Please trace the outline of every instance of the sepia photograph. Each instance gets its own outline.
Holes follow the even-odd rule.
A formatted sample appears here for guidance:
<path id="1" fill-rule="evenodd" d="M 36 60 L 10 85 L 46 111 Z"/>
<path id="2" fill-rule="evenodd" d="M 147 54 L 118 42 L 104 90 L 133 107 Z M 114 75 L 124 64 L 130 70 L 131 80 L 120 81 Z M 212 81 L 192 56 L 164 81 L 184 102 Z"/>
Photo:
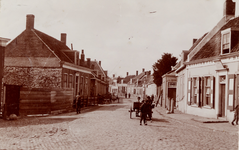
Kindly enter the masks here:
<path id="1" fill-rule="evenodd" d="M 0 0 L 0 150 L 166 150 L 239 150 L 239 145 L 239 28 L 239 0 L 102 0 Z"/>

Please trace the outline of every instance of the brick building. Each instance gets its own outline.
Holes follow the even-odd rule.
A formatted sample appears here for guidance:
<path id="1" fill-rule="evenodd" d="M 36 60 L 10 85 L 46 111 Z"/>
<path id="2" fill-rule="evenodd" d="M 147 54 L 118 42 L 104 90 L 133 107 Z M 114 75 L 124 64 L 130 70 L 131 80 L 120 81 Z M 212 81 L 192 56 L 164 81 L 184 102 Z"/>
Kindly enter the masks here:
<path id="1" fill-rule="evenodd" d="M 4 83 L 11 85 L 19 85 L 23 88 L 26 88 L 31 91 L 34 89 L 50 89 L 50 98 L 51 102 L 55 102 L 57 98 L 68 100 L 72 100 L 79 91 L 83 97 L 91 96 L 95 96 L 98 92 L 91 89 L 99 89 L 95 83 L 96 78 L 98 82 L 103 83 L 100 87 L 100 89 L 107 89 L 106 78 L 106 72 L 100 67 L 96 65 L 88 57 L 86 62 L 85 57 L 84 50 L 82 50 L 80 55 L 79 51 L 70 49 L 66 44 L 66 33 L 61 33 L 61 40 L 58 40 L 34 28 L 34 15 L 26 15 L 26 29 L 6 46 L 5 54 Z M 26 100 L 29 101 L 28 94 L 27 96 L 25 91 L 20 93 L 25 93 Z M 102 90 L 102 94 L 106 94 L 106 90 Z M 94 72 L 99 72 L 98 74 L 94 74 Z M 65 102 L 58 102 L 60 104 Z"/>

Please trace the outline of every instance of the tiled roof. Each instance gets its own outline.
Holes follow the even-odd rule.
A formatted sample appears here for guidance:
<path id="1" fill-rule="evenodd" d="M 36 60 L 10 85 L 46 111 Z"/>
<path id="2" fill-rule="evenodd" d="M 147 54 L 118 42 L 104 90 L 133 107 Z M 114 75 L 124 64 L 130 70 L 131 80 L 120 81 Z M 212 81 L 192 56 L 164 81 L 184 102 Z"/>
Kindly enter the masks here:
<path id="1" fill-rule="evenodd" d="M 202 37 L 197 40 L 196 41 L 189 50 L 189 52 L 193 50 L 201 41 L 208 33 L 205 33 Z"/>
<path id="2" fill-rule="evenodd" d="M 213 36 L 198 52 L 192 57 L 191 61 L 193 61 L 201 59 L 213 57 L 218 56 L 221 54 L 221 31 L 226 29 L 228 28 L 235 27 L 239 28 L 239 19 L 238 17 L 229 21 Z M 239 51 L 239 44 L 238 46 L 239 41 L 238 40 L 234 47 L 233 46 L 231 52 L 235 52 Z M 193 49 L 192 47 L 191 49 Z"/>
<path id="3" fill-rule="evenodd" d="M 135 75 L 130 75 L 126 76 L 123 80 L 124 83 L 127 83 L 131 81 L 129 80 L 135 77 Z"/>
<path id="4" fill-rule="evenodd" d="M 71 49 L 62 42 L 42 32 L 35 29 L 33 30 L 32 30 L 51 50 L 54 51 L 55 54 L 63 61 L 69 62 L 72 63 L 74 62 L 63 52 L 60 50 L 69 50 Z"/>

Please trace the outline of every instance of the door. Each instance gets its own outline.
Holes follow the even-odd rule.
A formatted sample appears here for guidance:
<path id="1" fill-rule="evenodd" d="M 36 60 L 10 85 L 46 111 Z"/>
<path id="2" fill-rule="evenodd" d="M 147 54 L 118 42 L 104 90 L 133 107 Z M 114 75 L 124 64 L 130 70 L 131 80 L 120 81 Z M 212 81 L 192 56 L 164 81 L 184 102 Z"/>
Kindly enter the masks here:
<path id="1" fill-rule="evenodd" d="M 19 109 L 20 93 L 20 86 L 16 85 L 6 85 L 4 86 L 5 90 L 4 89 L 5 93 L 5 105 L 4 114 L 8 116 L 12 114 L 16 114 L 18 117 L 19 113 Z"/>
<path id="2" fill-rule="evenodd" d="M 219 115 L 217 116 L 221 117 L 225 117 L 225 84 L 220 84 L 220 93 L 219 108 Z"/>
<path id="3" fill-rule="evenodd" d="M 175 104 L 176 98 L 176 88 L 169 88 L 168 91 L 168 97 L 169 99 L 173 99 L 174 101 L 173 105 L 175 108 L 176 102 Z"/>

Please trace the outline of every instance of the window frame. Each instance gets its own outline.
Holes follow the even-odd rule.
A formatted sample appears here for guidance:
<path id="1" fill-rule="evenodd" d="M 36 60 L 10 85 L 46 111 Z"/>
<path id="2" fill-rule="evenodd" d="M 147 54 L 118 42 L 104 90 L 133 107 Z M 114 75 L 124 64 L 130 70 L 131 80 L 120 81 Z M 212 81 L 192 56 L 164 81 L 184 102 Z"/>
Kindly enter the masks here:
<path id="1" fill-rule="evenodd" d="M 71 74 L 70 73 L 68 77 L 69 79 L 68 84 L 68 88 L 73 88 L 73 75 Z"/>
<path id="2" fill-rule="evenodd" d="M 231 53 L 231 35 L 232 37 L 231 32 L 231 28 L 228 28 L 228 29 L 221 31 L 221 55 L 223 55 Z M 224 50 L 227 50 L 227 49 L 224 49 L 224 45 L 228 45 L 228 50 L 228 52 L 224 52 Z M 228 39 L 223 37 L 227 36 L 225 35 L 228 35 Z M 226 41 L 224 40 L 226 39 Z"/>
<path id="3" fill-rule="evenodd" d="M 204 76 L 203 79 L 204 82 L 203 87 L 203 91 L 202 106 L 206 108 L 214 108 L 215 98 L 215 77 L 213 76 Z"/>
<path id="4" fill-rule="evenodd" d="M 65 73 L 63 75 L 63 88 L 67 88 L 68 82 L 68 75 L 69 74 Z"/>

